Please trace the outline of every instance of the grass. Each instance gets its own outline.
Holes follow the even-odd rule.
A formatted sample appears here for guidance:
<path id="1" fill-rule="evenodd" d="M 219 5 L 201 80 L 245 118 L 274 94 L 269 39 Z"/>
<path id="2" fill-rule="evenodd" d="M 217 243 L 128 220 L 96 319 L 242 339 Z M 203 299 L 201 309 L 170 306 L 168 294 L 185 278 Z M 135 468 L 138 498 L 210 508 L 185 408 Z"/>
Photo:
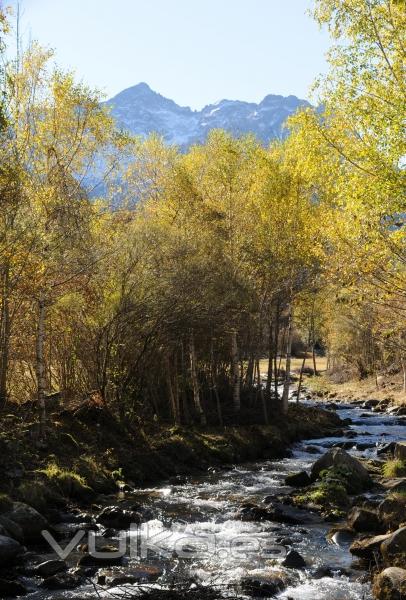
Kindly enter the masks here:
<path id="1" fill-rule="evenodd" d="M 37 473 L 43 474 L 50 484 L 54 485 L 58 492 L 68 497 L 81 499 L 89 495 L 92 491 L 84 478 L 76 472 L 59 467 L 55 462 L 51 462 L 44 468 L 38 470 Z"/>
<path id="2" fill-rule="evenodd" d="M 327 358 L 318 356 L 316 358 L 316 367 L 319 374 L 321 374 L 326 371 L 327 365 Z M 293 371 L 301 369 L 303 358 L 291 357 L 291 370 Z M 260 370 L 261 374 L 265 376 L 267 374 L 268 366 L 268 359 L 264 358 L 260 360 Z M 308 367 L 313 368 L 312 355 L 308 354 L 306 359 L 305 368 Z M 283 357 L 281 363 L 281 368 L 284 369 L 285 367 L 285 360 Z M 279 357 L 278 359 L 278 365 L 279 363 Z"/>
<path id="3" fill-rule="evenodd" d="M 399 459 L 394 459 L 386 461 L 382 468 L 384 476 L 388 478 L 393 478 L 406 476 L 406 463 Z"/>

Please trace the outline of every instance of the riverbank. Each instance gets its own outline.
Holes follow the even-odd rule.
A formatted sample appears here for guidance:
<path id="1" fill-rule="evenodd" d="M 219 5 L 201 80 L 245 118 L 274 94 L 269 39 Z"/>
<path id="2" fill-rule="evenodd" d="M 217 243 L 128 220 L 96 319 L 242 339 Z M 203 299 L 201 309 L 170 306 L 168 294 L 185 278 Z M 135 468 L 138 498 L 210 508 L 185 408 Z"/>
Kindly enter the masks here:
<path id="1" fill-rule="evenodd" d="M 300 439 L 325 436 L 340 429 L 342 420 L 334 413 L 320 409 L 291 405 L 287 416 L 275 415 L 270 426 L 259 425 L 200 429 L 164 426 L 130 429 L 121 424 L 102 406 L 85 403 L 73 411 L 63 411 L 53 414 L 46 441 L 39 443 L 36 439 L 36 422 L 28 423 L 16 414 L 11 414 L 3 419 L 0 434 L 0 470 L 1 492 L 15 500 L 23 501 L 41 511 L 46 511 L 48 506 L 59 506 L 71 502 L 87 506 L 99 493 L 109 493 L 124 487 L 137 487 L 188 474 L 205 472 L 207 468 L 263 458 L 274 458 L 284 456 L 291 443 Z"/>
<path id="2" fill-rule="evenodd" d="M 370 377 L 363 379 L 353 379 L 342 381 L 335 381 L 333 375 L 329 375 L 323 370 L 319 376 L 315 377 L 307 375 L 304 376 L 304 384 L 311 394 L 317 397 L 334 399 L 340 402 L 362 401 L 373 399 L 388 401 L 392 404 L 399 405 L 406 403 L 406 394 L 403 389 L 403 376 L 399 373 L 378 378 L 379 385 L 375 377 Z"/>

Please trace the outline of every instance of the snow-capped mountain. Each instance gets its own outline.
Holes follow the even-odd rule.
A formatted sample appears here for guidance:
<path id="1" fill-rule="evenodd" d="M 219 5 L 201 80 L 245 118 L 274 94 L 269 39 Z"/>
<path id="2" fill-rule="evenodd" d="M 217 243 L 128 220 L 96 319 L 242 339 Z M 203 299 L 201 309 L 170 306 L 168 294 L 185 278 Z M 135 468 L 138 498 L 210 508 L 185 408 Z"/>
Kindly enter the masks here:
<path id="1" fill-rule="evenodd" d="M 185 148 L 194 143 L 203 142 L 212 128 L 222 128 L 237 136 L 253 132 L 262 142 L 266 143 L 275 138 L 285 137 L 287 133 L 282 124 L 300 107 L 311 106 L 308 102 L 293 96 L 267 95 L 259 104 L 235 100 L 223 100 L 205 107 L 200 111 L 194 111 L 188 107 L 183 107 L 155 92 L 144 82 L 124 90 L 106 102 L 120 127 L 134 134 L 145 136 L 155 132 L 163 136 L 169 144 L 175 144 Z"/>

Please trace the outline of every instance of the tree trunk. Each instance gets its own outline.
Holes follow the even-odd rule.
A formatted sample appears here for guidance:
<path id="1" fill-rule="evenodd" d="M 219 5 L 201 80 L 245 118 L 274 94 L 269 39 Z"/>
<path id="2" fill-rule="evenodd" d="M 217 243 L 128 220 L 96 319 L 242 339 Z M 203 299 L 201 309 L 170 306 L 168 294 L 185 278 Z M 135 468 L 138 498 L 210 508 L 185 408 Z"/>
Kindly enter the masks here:
<path id="1" fill-rule="evenodd" d="M 277 303 L 275 320 L 274 333 L 274 378 L 275 382 L 274 385 L 275 395 L 275 399 L 278 399 L 278 380 L 279 372 L 277 360 L 279 339 L 280 323 L 280 311 L 279 300 Z"/>
<path id="2" fill-rule="evenodd" d="M 207 423 L 205 414 L 201 404 L 199 384 L 198 380 L 196 362 L 196 357 L 194 340 L 194 336 L 193 331 L 190 335 L 190 368 L 192 384 L 193 394 L 194 403 L 195 409 L 199 417 L 200 424 L 204 426 Z"/>
<path id="3" fill-rule="evenodd" d="M 260 396 L 262 406 L 264 421 L 264 422 L 267 426 L 269 422 L 268 417 L 268 412 L 267 407 L 266 398 L 262 384 L 260 370 L 259 358 L 256 362 L 257 368 L 257 376 L 258 388 Z"/>
<path id="4" fill-rule="evenodd" d="M 297 396 L 297 403 L 301 402 L 300 401 L 300 396 L 302 384 L 303 376 L 304 369 L 306 361 L 308 349 L 308 345 L 306 345 L 303 359 L 301 367 L 298 385 Z"/>
<path id="5" fill-rule="evenodd" d="M 173 386 L 174 400 L 177 417 L 177 422 L 179 425 L 182 421 L 182 418 L 180 402 L 179 386 L 178 375 L 178 351 L 176 350 L 174 357 L 174 371 Z"/>
<path id="6" fill-rule="evenodd" d="M 223 426 L 223 420 L 221 404 L 217 386 L 217 370 L 214 359 L 213 342 L 212 340 L 211 344 L 211 348 L 210 352 L 211 356 L 210 365 L 211 383 L 216 403 L 217 415 L 220 426 Z"/>
<path id="7" fill-rule="evenodd" d="M 240 376 L 239 357 L 238 353 L 237 332 L 236 330 L 233 330 L 231 334 L 231 352 L 232 368 L 233 390 L 233 408 L 235 414 L 239 414 L 241 406 L 240 395 Z"/>
<path id="8" fill-rule="evenodd" d="M 271 392 L 272 381 L 273 363 L 273 326 L 272 321 L 269 324 L 269 333 L 268 356 L 268 369 L 267 373 L 266 392 L 267 397 L 269 397 Z"/>
<path id="9" fill-rule="evenodd" d="M 402 354 L 401 359 L 401 363 L 403 374 L 403 391 L 406 395 L 406 361 L 404 356 Z"/>
<path id="10" fill-rule="evenodd" d="M 10 319 L 9 296 L 10 291 L 9 286 L 10 281 L 9 274 L 9 268 L 7 264 L 4 268 L 2 276 L 2 296 L 1 319 L 1 336 L 0 341 L 1 346 L 0 353 L 0 410 L 4 407 L 7 400 L 7 379 L 9 359 L 10 324 Z"/>
<path id="11" fill-rule="evenodd" d="M 40 421 L 40 437 L 44 438 L 46 433 L 46 420 L 45 389 L 46 385 L 45 378 L 45 367 L 44 354 L 45 332 L 46 310 L 46 303 L 44 294 L 41 290 L 38 302 L 38 321 L 36 347 L 36 366 L 37 388 L 37 398 Z"/>
<path id="12" fill-rule="evenodd" d="M 285 377 L 283 390 L 282 403 L 282 410 L 285 415 L 288 412 L 289 400 L 291 360 L 291 350 L 292 344 L 293 326 L 293 322 L 292 307 L 290 307 L 289 312 L 287 332 L 287 341 L 286 360 Z"/>
<path id="13" fill-rule="evenodd" d="M 166 371 L 166 379 L 171 409 L 172 414 L 175 425 L 179 425 L 179 420 L 177 406 L 174 392 L 172 384 L 171 368 L 169 354 L 167 353 L 165 357 Z"/>

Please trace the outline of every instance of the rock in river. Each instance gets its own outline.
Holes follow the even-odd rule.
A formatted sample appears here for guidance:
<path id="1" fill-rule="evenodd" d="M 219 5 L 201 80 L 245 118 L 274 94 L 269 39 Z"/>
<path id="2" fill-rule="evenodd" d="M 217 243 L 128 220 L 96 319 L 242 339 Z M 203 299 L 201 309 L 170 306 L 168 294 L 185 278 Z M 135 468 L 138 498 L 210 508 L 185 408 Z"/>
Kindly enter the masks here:
<path id="1" fill-rule="evenodd" d="M 285 558 L 282 562 L 282 566 L 289 568 L 301 569 L 306 567 L 306 563 L 302 556 L 296 551 L 294 550 L 290 550 L 287 554 Z"/>
<path id="2" fill-rule="evenodd" d="M 67 570 L 67 566 L 64 560 L 54 559 L 56 560 L 48 560 L 40 564 L 35 567 L 35 573 L 44 578 L 50 577 L 56 574 Z"/>
<path id="3" fill-rule="evenodd" d="M 358 507 L 354 507 L 351 511 L 348 516 L 348 524 L 350 528 L 357 532 L 378 532 L 380 529 L 380 524 L 377 513 L 370 510 Z"/>
<path id="4" fill-rule="evenodd" d="M 306 471 L 301 471 L 301 472 L 289 474 L 285 479 L 285 484 L 292 487 L 305 487 L 311 484 L 310 477 Z"/>
<path id="5" fill-rule="evenodd" d="M 354 541 L 350 548 L 350 552 L 356 556 L 363 559 L 368 560 L 372 560 L 380 551 L 381 544 L 391 536 L 391 534 L 385 534 L 372 537 L 365 538 L 358 540 Z"/>
<path id="6" fill-rule="evenodd" d="M 373 588 L 374 597 L 378 600 L 406 600 L 406 570 L 396 567 L 388 567 L 375 578 Z"/>
<path id="7" fill-rule="evenodd" d="M 385 562 L 387 565 L 406 566 L 406 527 L 402 527 L 393 533 L 381 543 L 381 552 Z"/>
<path id="8" fill-rule="evenodd" d="M 0 535 L 0 567 L 2 567 L 12 563 L 15 558 L 21 553 L 23 549 L 21 545 L 15 540 L 11 538 L 6 536 Z"/>
<path id="9" fill-rule="evenodd" d="M 372 480 L 366 468 L 362 465 L 360 461 L 353 457 L 344 450 L 339 448 L 333 448 L 327 452 L 314 463 L 311 470 L 311 478 L 314 482 L 318 478 L 321 472 L 332 467 L 335 468 L 340 468 L 351 474 L 351 482 L 353 485 L 361 490 L 370 488 L 372 484 Z"/>
<path id="10" fill-rule="evenodd" d="M 36 509 L 22 502 L 14 502 L 11 510 L 3 515 L 18 525 L 21 529 L 24 536 L 24 540 L 27 542 L 33 542 L 41 540 L 41 531 L 48 528 L 48 522 Z"/>

